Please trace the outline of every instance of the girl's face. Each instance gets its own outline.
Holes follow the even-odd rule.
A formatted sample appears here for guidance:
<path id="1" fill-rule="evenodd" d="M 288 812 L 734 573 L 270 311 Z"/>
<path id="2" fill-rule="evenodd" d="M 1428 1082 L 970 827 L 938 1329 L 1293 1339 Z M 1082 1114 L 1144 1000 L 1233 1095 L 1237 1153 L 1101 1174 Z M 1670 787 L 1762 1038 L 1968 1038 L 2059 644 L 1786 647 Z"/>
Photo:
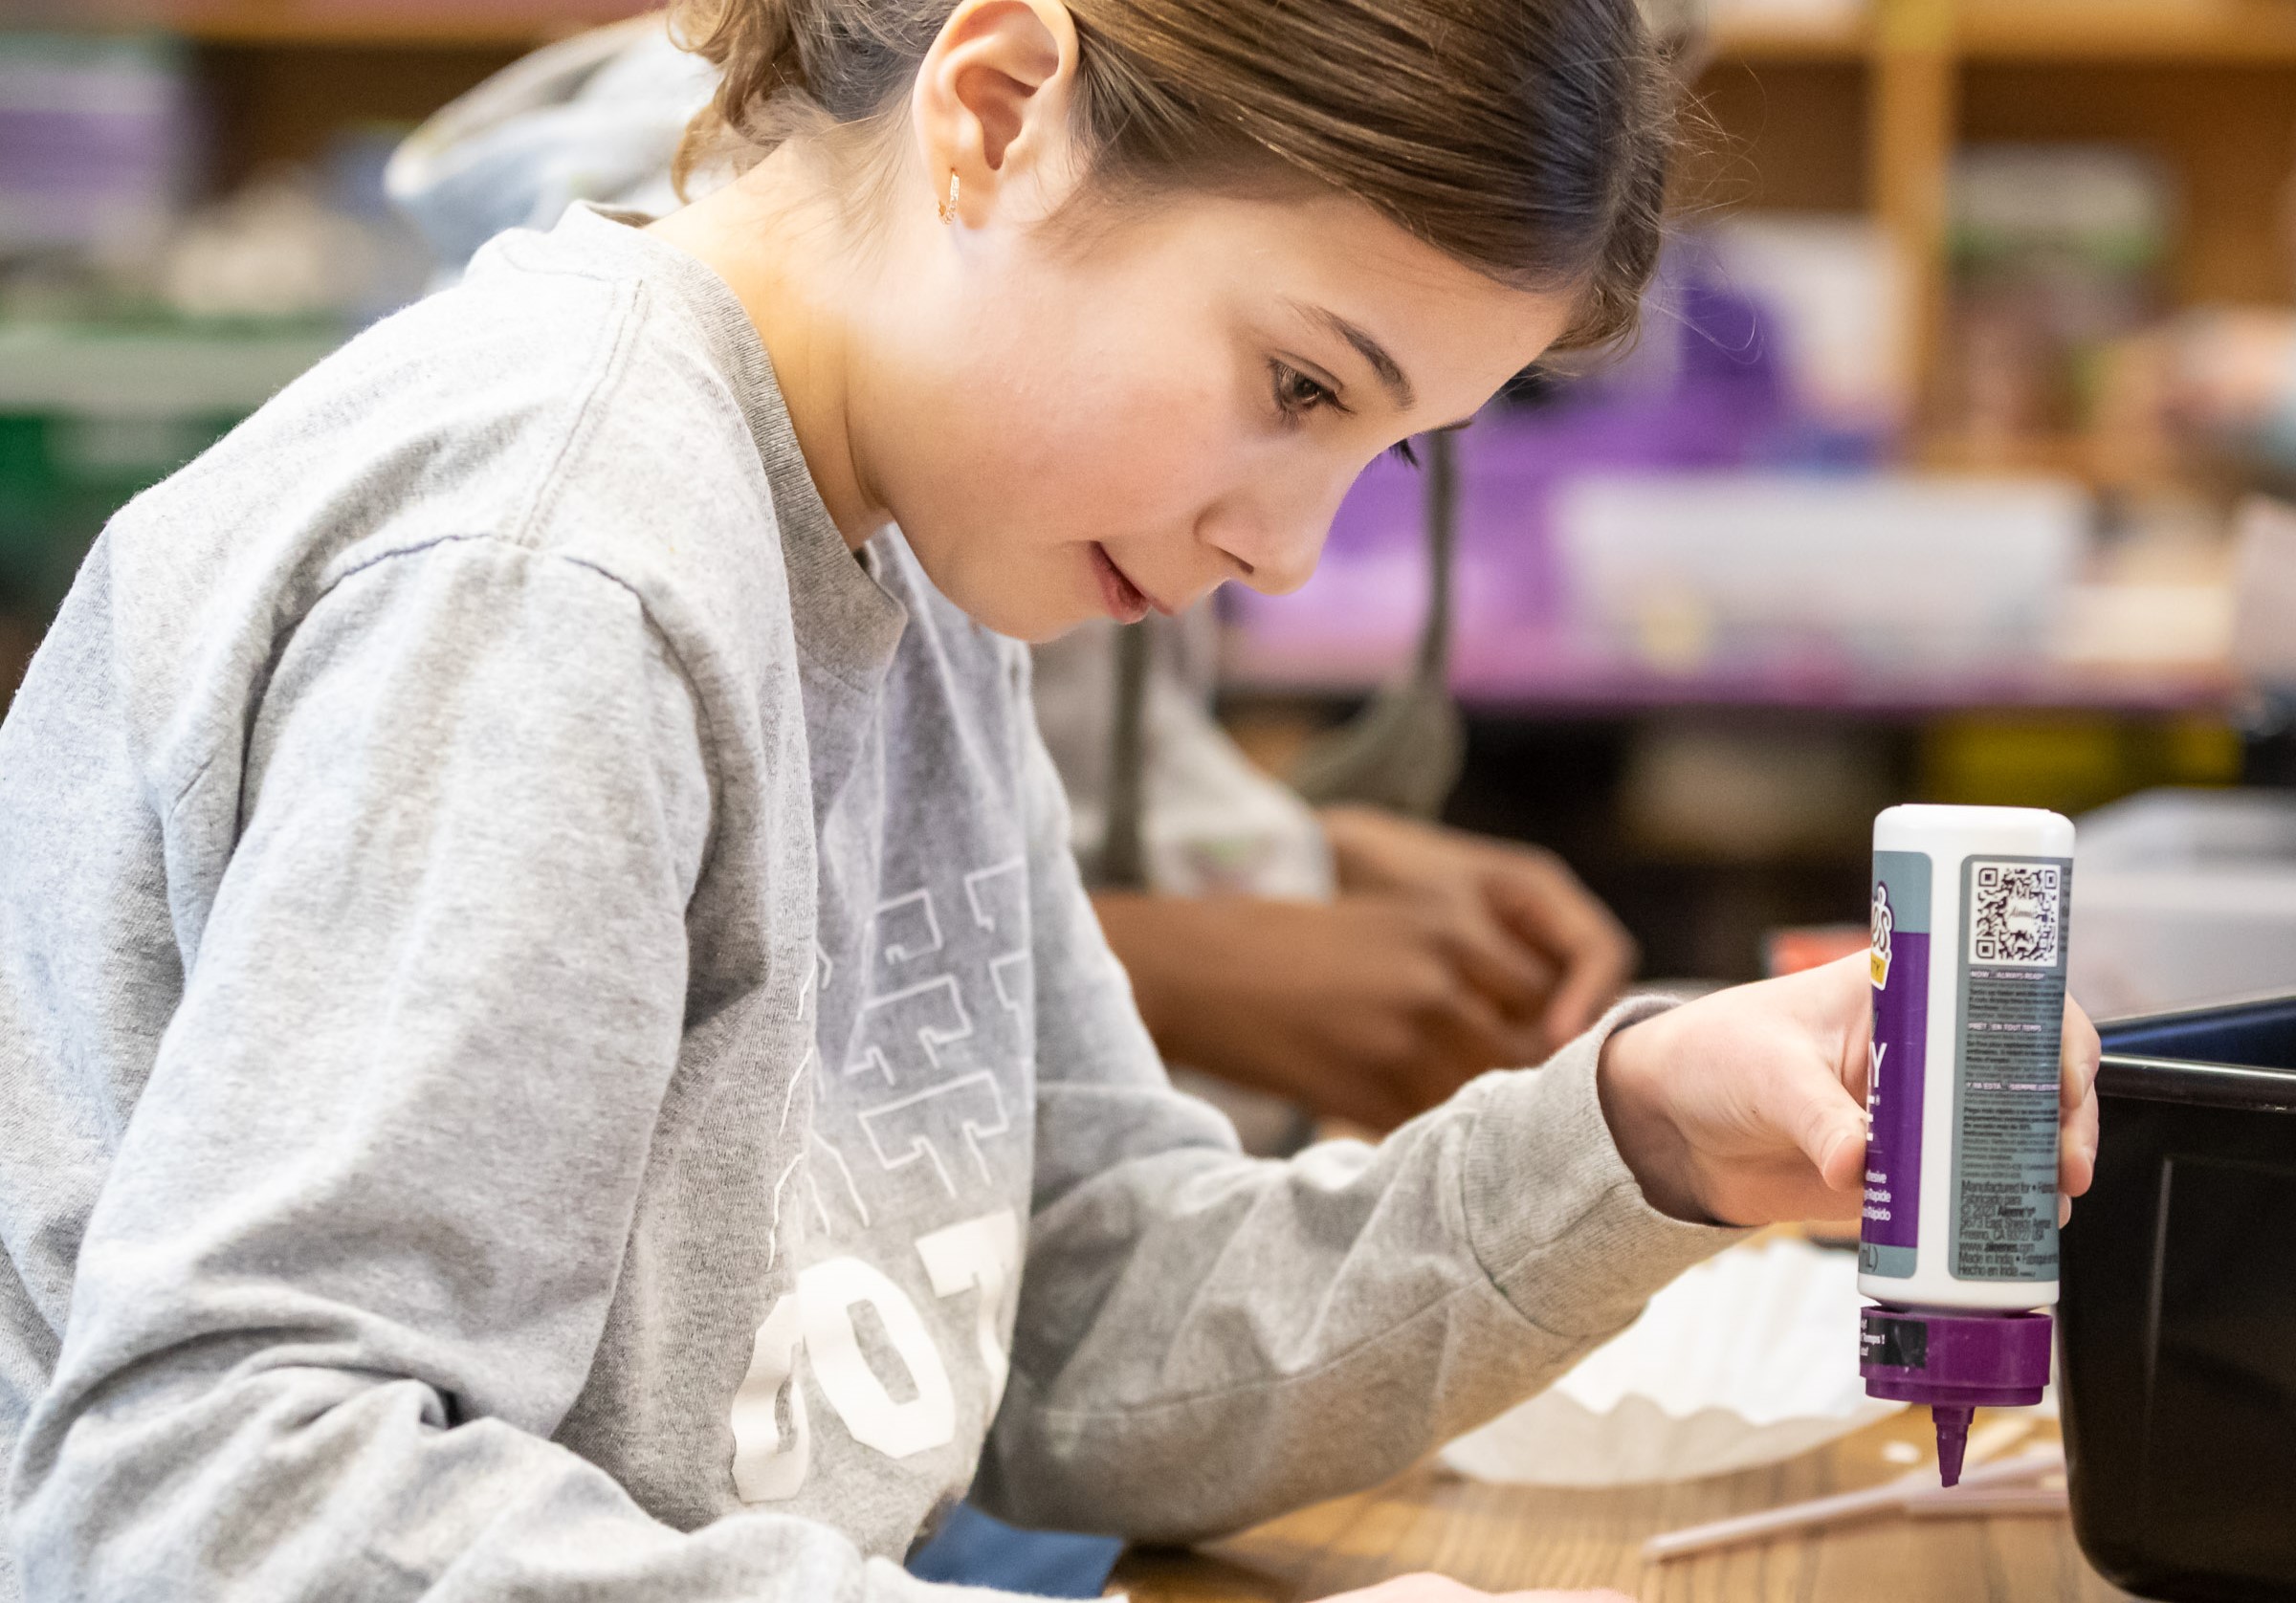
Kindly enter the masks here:
<path id="1" fill-rule="evenodd" d="M 1024 640 L 1046 640 L 1090 618 L 1181 610 L 1227 579 L 1280 594 L 1310 577 L 1340 497 L 1371 459 L 1412 434 L 1463 422 L 1557 337 L 1573 310 L 1566 297 L 1508 289 L 1442 254 L 1362 205 L 1340 197 L 1271 200 L 1182 194 L 1126 200 L 1093 226 L 1016 228 L 924 222 L 914 247 L 932 255 L 847 379 L 851 459 L 872 501 L 895 519 L 936 585 L 981 624 Z"/>
<path id="2" fill-rule="evenodd" d="M 1362 203 L 1329 190 L 1251 196 L 1182 189 L 1097 195 L 1074 136 L 1079 37 L 1062 0 L 959 0 L 917 71 L 896 138 L 843 168 L 793 141 L 723 189 L 653 226 L 716 267 L 741 298 L 765 341 L 815 484 L 849 543 L 896 520 L 935 584 L 980 624 L 1024 640 L 1044 640 L 1093 618 L 1181 610 L 1228 579 L 1275 594 L 1310 577 L 1336 505 L 1366 463 L 1411 435 L 1462 423 L 1559 335 L 1574 309 L 1568 296 L 1508 289 L 1442 253 Z"/>

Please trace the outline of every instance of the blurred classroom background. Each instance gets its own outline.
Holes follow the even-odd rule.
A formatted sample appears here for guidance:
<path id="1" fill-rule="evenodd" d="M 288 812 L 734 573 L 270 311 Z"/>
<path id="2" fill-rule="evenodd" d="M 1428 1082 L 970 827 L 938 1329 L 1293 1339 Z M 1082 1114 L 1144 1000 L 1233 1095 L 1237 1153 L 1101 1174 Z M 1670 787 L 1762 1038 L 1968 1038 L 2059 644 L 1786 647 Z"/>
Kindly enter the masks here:
<path id="1" fill-rule="evenodd" d="M 2099 1012 L 2163 1000 L 2158 964 L 2182 964 L 2186 992 L 2296 977 L 2296 518 L 2274 497 L 2296 474 L 2296 0 L 1714 0 L 1706 10 L 1680 228 L 1639 347 L 1602 369 L 1534 374 L 1459 439 L 1449 677 L 1466 714 L 1467 762 L 1446 817 L 1557 848 L 1623 915 L 1653 973 L 1733 979 L 1762 973 L 1780 931 L 1863 919 L 1870 815 L 1894 800 L 2038 804 L 2079 814 L 2132 797 L 2087 840 L 2076 897 L 2133 908 Z M 431 264 L 381 189 L 387 153 L 414 123 L 537 45 L 639 9 L 614 0 L 9 0 L 0 14 L 0 685 L 11 687 L 88 543 L 115 506 L 181 463 L 351 331 L 422 293 Z M 1222 714 L 1253 753 L 1274 768 L 1408 666 L 1428 593 L 1423 479 L 1383 458 L 1342 510 L 1323 573 L 1295 598 L 1230 597 L 1223 620 Z"/>

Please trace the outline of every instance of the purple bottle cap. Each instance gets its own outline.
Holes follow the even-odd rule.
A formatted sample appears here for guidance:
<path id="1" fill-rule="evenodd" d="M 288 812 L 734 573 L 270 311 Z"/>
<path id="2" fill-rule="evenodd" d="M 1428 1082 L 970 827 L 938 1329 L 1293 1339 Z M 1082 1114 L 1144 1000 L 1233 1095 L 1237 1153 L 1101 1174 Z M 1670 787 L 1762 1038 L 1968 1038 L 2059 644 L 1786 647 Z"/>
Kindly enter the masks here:
<path id="1" fill-rule="evenodd" d="M 1935 1312 L 1880 1306 L 1864 1309 L 1861 1335 L 1861 1368 L 1869 1396 L 1930 1405 L 1938 1436 L 1941 1477 L 1947 1485 L 1956 1483 L 1972 1409 L 1980 1406 L 2025 1406 L 2040 1402 L 2050 1373 L 2053 1324 L 2043 1312 Z"/>
<path id="2" fill-rule="evenodd" d="M 1954 1406 L 2020 1406 L 2038 1403 L 2050 1375 L 2053 1324 L 2046 1312 L 1945 1312 L 1901 1309 L 1882 1305 L 1863 1310 L 1860 1365 L 1869 1395 L 1889 1400 Z"/>

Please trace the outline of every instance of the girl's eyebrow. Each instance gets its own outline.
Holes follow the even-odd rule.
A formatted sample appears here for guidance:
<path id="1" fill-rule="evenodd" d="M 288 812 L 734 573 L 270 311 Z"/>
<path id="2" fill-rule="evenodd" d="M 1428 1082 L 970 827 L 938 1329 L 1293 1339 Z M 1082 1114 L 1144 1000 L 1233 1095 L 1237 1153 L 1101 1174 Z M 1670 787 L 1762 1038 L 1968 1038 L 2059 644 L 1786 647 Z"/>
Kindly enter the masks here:
<path id="1" fill-rule="evenodd" d="M 1416 393 L 1409 380 L 1396 361 L 1376 339 L 1360 327 L 1328 309 L 1293 301 L 1288 303 L 1306 318 L 1324 326 L 1343 340 L 1364 359 L 1399 410 L 1410 410 L 1416 404 Z"/>

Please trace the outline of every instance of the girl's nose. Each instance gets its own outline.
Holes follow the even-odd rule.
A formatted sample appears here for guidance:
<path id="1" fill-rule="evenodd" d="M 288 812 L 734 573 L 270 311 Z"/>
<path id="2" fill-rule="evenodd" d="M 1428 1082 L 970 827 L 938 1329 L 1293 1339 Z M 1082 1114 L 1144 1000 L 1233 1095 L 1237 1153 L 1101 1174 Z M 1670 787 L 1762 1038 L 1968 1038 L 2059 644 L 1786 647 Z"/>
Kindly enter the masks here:
<path id="1" fill-rule="evenodd" d="M 1313 575 L 1345 485 L 1336 492 L 1310 496 L 1285 495 L 1270 491 L 1238 496 L 1208 511 L 1200 529 L 1201 537 L 1229 564 L 1231 577 L 1260 593 L 1278 596 L 1298 589 Z"/>

